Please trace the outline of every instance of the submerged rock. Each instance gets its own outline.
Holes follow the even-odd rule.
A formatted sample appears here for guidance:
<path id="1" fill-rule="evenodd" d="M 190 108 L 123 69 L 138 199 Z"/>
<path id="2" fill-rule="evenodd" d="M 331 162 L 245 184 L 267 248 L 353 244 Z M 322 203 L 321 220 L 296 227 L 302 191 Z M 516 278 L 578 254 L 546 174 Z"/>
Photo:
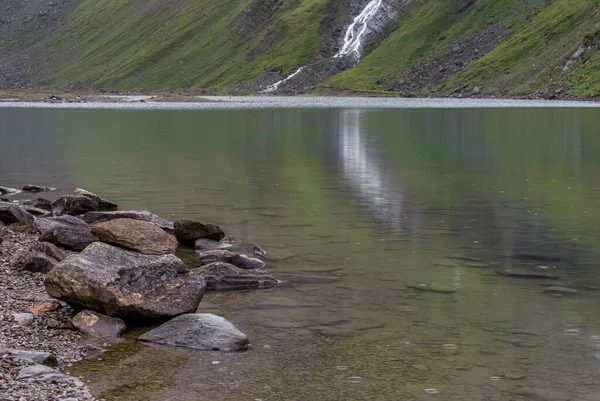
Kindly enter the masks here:
<path id="1" fill-rule="evenodd" d="M 99 210 L 109 211 L 118 209 L 118 205 L 105 199 L 104 199 L 93 193 L 84 189 L 76 188 L 73 195 L 87 197 L 91 199 L 97 203 L 99 207 Z"/>
<path id="2" fill-rule="evenodd" d="M 29 351 L 9 349 L 0 348 L 0 355 L 9 355 L 12 359 L 20 361 L 53 367 L 57 366 L 58 362 L 55 356 L 50 353 L 46 352 Z"/>
<path id="3" fill-rule="evenodd" d="M 91 231 L 91 227 L 83 221 L 73 216 L 62 216 L 50 218 L 39 218 L 35 220 L 34 226 L 40 233 L 40 240 L 49 242 L 55 245 L 61 246 L 65 248 L 77 251 L 83 250 L 91 243 L 98 241 L 98 238 L 93 235 Z"/>
<path id="4" fill-rule="evenodd" d="M 252 270 L 242 269 L 230 264 L 222 262 L 215 262 L 193 270 L 194 274 L 200 274 L 206 281 L 208 290 L 235 290 L 264 289 L 273 287 L 278 284 L 278 280 L 268 272 Z"/>
<path id="5" fill-rule="evenodd" d="M 81 332 L 92 337 L 101 338 L 115 338 L 121 335 L 127 327 L 122 319 L 106 316 L 90 310 L 84 310 L 75 315 L 72 321 L 72 325 Z"/>
<path id="6" fill-rule="evenodd" d="M 438 293 L 443 293 L 450 294 L 455 293 L 458 291 L 450 287 L 442 286 L 434 284 L 428 284 L 423 283 L 419 284 L 407 284 L 406 287 L 412 289 L 420 291 Z"/>
<path id="7" fill-rule="evenodd" d="M 578 294 L 578 291 L 575 289 L 559 286 L 550 286 L 543 290 L 543 292 L 553 294 L 571 295 Z"/>
<path id="8" fill-rule="evenodd" d="M 198 251 L 204 251 L 213 250 L 224 249 L 232 247 L 232 244 L 225 243 L 213 240 L 206 238 L 201 238 L 195 241 L 194 248 Z"/>
<path id="9" fill-rule="evenodd" d="M 37 193 L 42 192 L 46 192 L 51 191 L 56 189 L 52 188 L 43 186 L 28 184 L 24 186 L 23 186 L 22 190 L 25 192 Z"/>
<path id="10" fill-rule="evenodd" d="M 34 220 L 34 216 L 26 211 L 21 207 L 17 204 L 4 202 L 0 202 L 0 221 L 7 224 L 18 223 L 24 224 L 30 226 L 32 226 Z"/>
<path id="11" fill-rule="evenodd" d="M 70 255 L 46 276 L 46 289 L 49 296 L 111 316 L 147 318 L 165 318 L 196 311 L 206 287 L 206 281 L 199 275 L 188 274 L 187 269 L 181 260 L 173 255 L 143 255 L 98 242 L 89 246 L 80 254 Z"/>
<path id="12" fill-rule="evenodd" d="M 247 349 L 249 341 L 246 335 L 240 331 L 230 322 L 224 318 L 213 314 L 197 313 L 192 313 L 179 316 L 146 333 L 138 338 L 140 341 L 175 347 L 199 350 L 233 352 Z"/>
<path id="13" fill-rule="evenodd" d="M 508 269 L 498 270 L 497 273 L 499 275 L 516 278 L 535 279 L 560 279 L 559 276 L 544 272 L 524 271 Z"/>
<path id="14" fill-rule="evenodd" d="M 55 200 L 52 204 L 52 212 L 54 216 L 58 216 L 69 215 L 74 216 L 83 214 L 90 211 L 95 211 L 99 209 L 98 203 L 94 200 L 86 196 L 68 195 L 64 195 Z"/>
<path id="15" fill-rule="evenodd" d="M 48 242 L 39 242 L 32 245 L 32 250 L 21 258 L 16 263 L 16 267 L 20 269 L 32 272 L 47 273 L 53 269 L 56 264 L 65 259 L 67 255 L 61 250 L 54 245 Z"/>
<path id="16" fill-rule="evenodd" d="M 225 234 L 219 227 L 211 224 L 205 224 L 188 220 L 179 220 L 174 222 L 175 236 L 180 243 L 184 245 L 193 246 L 196 240 L 202 238 L 206 238 L 218 241 L 224 238 Z"/>
<path id="17" fill-rule="evenodd" d="M 126 218 L 122 218 L 103 222 L 92 225 L 92 233 L 98 237 L 101 241 L 146 254 L 157 254 L 155 255 L 174 253 L 178 245 L 177 241 L 173 235 L 167 233 L 159 227 L 150 222 Z"/>
<path id="18" fill-rule="evenodd" d="M 207 265 L 216 262 L 223 262 L 231 264 L 242 269 L 259 269 L 264 267 L 266 263 L 259 259 L 255 258 L 251 258 L 245 255 L 241 255 L 227 250 L 211 250 L 198 253 L 202 265 Z"/>

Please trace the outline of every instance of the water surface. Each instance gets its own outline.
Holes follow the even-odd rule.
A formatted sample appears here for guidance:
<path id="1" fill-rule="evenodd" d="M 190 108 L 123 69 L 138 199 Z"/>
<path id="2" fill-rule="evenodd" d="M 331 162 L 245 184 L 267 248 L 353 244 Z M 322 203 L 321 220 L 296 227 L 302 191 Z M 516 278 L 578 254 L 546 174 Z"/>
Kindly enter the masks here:
<path id="1" fill-rule="evenodd" d="M 267 268 L 284 282 L 271 290 L 207 294 L 199 310 L 222 314 L 250 336 L 252 349 L 238 354 L 199 353 L 137 344 L 133 334 L 100 357 L 77 364 L 70 372 L 85 377 L 96 396 L 110 400 L 521 400 L 525 396 L 592 401 L 600 399 L 600 272 L 598 268 L 600 235 L 600 114 L 596 108 L 520 108 L 362 108 L 357 104 L 349 108 L 309 108 L 193 110 L 93 110 L 0 108 L 0 185 L 16 187 L 29 183 L 58 187 L 54 197 L 78 187 L 94 191 L 128 208 L 147 209 L 169 219 L 187 218 L 216 223 L 233 235 L 262 245 L 269 253 Z M 554 280 L 506 277 L 497 273 L 507 269 L 519 272 L 544 272 L 560 277 Z M 574 295 L 547 291 L 550 285 L 575 289 Z M 426 292 L 423 288 L 440 288 L 453 293 Z"/>

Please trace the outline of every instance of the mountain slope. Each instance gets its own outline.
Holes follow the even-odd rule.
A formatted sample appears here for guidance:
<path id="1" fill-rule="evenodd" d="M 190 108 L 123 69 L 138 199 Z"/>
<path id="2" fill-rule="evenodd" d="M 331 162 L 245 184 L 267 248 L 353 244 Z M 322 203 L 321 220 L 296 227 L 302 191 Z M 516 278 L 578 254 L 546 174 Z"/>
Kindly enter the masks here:
<path id="1" fill-rule="evenodd" d="M 257 91 L 287 76 L 303 65 L 312 65 L 285 85 L 287 94 L 311 89 L 321 93 L 375 92 L 414 96 L 440 95 L 445 96 L 487 95 L 492 96 L 600 96 L 600 7 L 595 0 L 383 0 L 388 15 L 377 15 L 372 21 L 381 25 L 369 31 L 360 63 L 356 65 L 331 58 L 340 48 L 346 27 L 370 0 L 56 0 L 50 3 L 34 0 L 24 10 L 17 0 L 6 0 L 10 3 L 0 24 L 0 88 L 36 88 L 49 89 L 139 91 L 188 89 L 224 92 Z"/>

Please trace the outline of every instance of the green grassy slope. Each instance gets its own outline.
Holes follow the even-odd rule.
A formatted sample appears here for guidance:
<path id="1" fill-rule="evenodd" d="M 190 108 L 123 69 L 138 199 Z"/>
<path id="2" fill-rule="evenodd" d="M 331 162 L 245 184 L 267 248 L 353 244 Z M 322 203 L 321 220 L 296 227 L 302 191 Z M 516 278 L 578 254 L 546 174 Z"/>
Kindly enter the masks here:
<path id="1" fill-rule="evenodd" d="M 66 27 L 47 44 L 56 52 L 67 55 L 56 70 L 43 80 L 44 85 L 52 87 L 67 87 L 74 84 L 83 88 L 143 90 L 210 87 L 231 87 L 259 76 L 269 67 L 280 69 L 286 72 L 309 61 L 318 54 L 321 38 L 319 32 L 328 2 L 324 0 L 299 0 L 291 2 L 280 0 L 251 1 L 247 0 L 180 0 L 167 2 L 156 0 L 85 0 L 68 15 Z"/>
<path id="2" fill-rule="evenodd" d="M 377 48 L 365 57 L 357 67 L 332 78 L 321 85 L 319 89 L 340 90 L 385 90 L 394 80 L 398 80 L 411 69 L 433 60 L 446 60 L 452 52 L 453 45 L 483 32 L 488 28 L 500 23 L 504 41 L 478 60 L 446 81 L 438 84 L 434 92 L 447 95 L 459 89 L 469 93 L 474 87 L 481 87 L 484 93 L 500 95 L 527 95 L 560 83 L 560 89 L 571 95 L 600 96 L 600 59 L 597 35 L 600 27 L 596 25 L 599 20 L 598 3 L 588 0 L 493 0 L 477 3 L 464 13 L 457 13 L 459 0 L 441 0 L 436 1 L 420 1 L 400 17 L 396 30 Z M 596 48 L 584 54 L 581 61 L 575 62 L 567 72 L 558 71 L 557 67 L 564 66 L 583 41 L 586 35 L 596 38 Z M 471 49 L 477 51 L 477 40 Z"/>

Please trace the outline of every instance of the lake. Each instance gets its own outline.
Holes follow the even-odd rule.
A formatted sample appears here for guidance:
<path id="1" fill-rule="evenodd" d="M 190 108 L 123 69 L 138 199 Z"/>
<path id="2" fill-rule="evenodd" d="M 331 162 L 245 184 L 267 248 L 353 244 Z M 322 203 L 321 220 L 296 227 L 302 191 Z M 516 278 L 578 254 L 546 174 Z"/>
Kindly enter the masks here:
<path id="1" fill-rule="evenodd" d="M 81 186 L 119 204 L 121 208 L 149 210 L 171 220 L 185 218 L 218 224 L 229 234 L 261 245 L 267 252 L 267 269 L 283 282 L 270 290 L 208 293 L 198 311 L 223 315 L 249 336 L 253 346 L 246 352 L 233 354 L 203 353 L 137 344 L 138 328 L 100 356 L 77 363 L 68 372 L 85 378 L 96 397 L 112 400 L 431 400 L 506 401 L 527 400 L 600 400 L 600 118 L 598 104 L 494 101 L 362 99 L 254 101 L 192 105 L 101 105 L 87 109 L 25 104 L 0 105 L 0 185 L 19 187 L 27 183 L 57 187 L 50 199 Z M 188 250 L 179 252 L 187 260 L 193 259 Z"/>

